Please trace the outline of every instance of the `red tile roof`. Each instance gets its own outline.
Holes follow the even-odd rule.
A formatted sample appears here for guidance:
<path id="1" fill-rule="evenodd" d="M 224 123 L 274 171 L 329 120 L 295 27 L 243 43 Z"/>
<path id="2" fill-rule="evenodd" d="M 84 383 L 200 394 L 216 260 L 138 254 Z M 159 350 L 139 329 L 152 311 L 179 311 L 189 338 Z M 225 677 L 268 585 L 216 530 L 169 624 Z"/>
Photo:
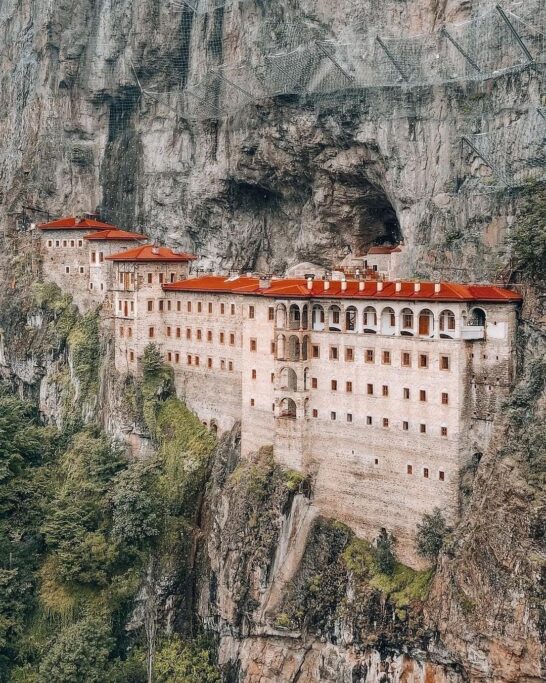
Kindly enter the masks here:
<path id="1" fill-rule="evenodd" d="M 185 262 L 197 259 L 197 257 L 187 253 L 178 253 L 166 247 L 155 247 L 152 245 L 144 245 L 106 257 L 106 259 L 118 262 Z"/>
<path id="2" fill-rule="evenodd" d="M 67 229 L 77 230 L 81 229 L 86 230 L 92 229 L 97 230 L 116 229 L 116 226 L 88 218 L 69 217 L 66 217 L 46 223 L 38 224 L 38 228 L 42 230 L 69 230 Z"/>
<path id="3" fill-rule="evenodd" d="M 147 240 L 148 238 L 144 235 L 132 232 L 115 229 L 104 229 L 84 236 L 84 239 L 89 240 L 112 241 L 138 241 Z"/>
<path id="4" fill-rule="evenodd" d="M 372 246 L 368 251 L 366 255 L 373 255 L 390 254 L 396 252 L 401 252 L 400 246 Z"/>
<path id="5" fill-rule="evenodd" d="M 329 290 L 324 290 L 324 281 L 314 280 L 312 290 L 308 290 L 308 285 L 306 279 L 273 279 L 268 287 L 260 289 L 260 280 L 255 277 L 226 278 L 219 276 L 205 276 L 162 285 L 165 291 L 230 293 L 235 294 L 249 294 L 280 298 L 350 299 L 401 300 L 453 302 L 477 301 L 488 302 L 521 301 L 521 296 L 515 292 L 492 285 L 478 285 L 442 282 L 439 293 L 435 293 L 435 282 L 421 282 L 420 291 L 416 292 L 414 282 L 403 282 L 400 291 L 396 292 L 396 284 L 392 282 L 382 282 L 383 289 L 378 291 L 378 281 L 366 280 L 364 292 L 359 290 L 359 282 L 355 280 L 347 280 L 345 292 L 340 281 L 330 281 Z"/>

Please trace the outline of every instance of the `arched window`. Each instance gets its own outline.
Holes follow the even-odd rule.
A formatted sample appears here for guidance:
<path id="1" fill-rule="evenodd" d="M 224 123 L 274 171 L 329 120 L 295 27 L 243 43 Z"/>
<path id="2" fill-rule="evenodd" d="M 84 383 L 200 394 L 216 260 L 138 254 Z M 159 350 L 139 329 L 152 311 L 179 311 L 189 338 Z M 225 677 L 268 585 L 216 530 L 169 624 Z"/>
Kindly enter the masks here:
<path id="1" fill-rule="evenodd" d="M 315 303 L 312 310 L 312 329 L 315 331 L 323 331 L 325 328 L 325 313 L 323 307 Z"/>
<path id="2" fill-rule="evenodd" d="M 357 309 L 353 306 L 351 306 L 346 309 L 345 316 L 345 328 L 347 332 L 355 332 L 357 328 Z"/>
<path id="3" fill-rule="evenodd" d="M 308 360 L 309 356 L 310 341 L 308 336 L 304 336 L 301 345 L 301 360 L 305 360 L 304 361 Z"/>
<path id="4" fill-rule="evenodd" d="M 286 327 L 287 312 L 286 308 L 283 304 L 279 304 L 276 308 L 275 320 L 276 322 L 276 327 L 280 329 L 285 329 Z"/>
<path id="5" fill-rule="evenodd" d="M 297 375 L 295 371 L 291 368 L 282 368 L 279 378 L 280 389 L 290 391 L 297 391 Z"/>
<path id="6" fill-rule="evenodd" d="M 289 313 L 289 328 L 292 330 L 299 330 L 301 326 L 301 313 L 300 309 L 298 305 L 294 304 L 290 306 Z"/>
<path id="7" fill-rule="evenodd" d="M 300 342 L 297 336 L 291 336 L 288 343 L 288 360 L 293 361 L 299 361 L 301 353 L 301 347 Z"/>
<path id="8" fill-rule="evenodd" d="M 329 331 L 338 332 L 342 332 L 341 323 L 341 310 L 339 306 L 334 305 L 329 308 L 328 315 L 328 323 Z"/>
<path id="9" fill-rule="evenodd" d="M 365 308 L 363 316 L 364 332 L 367 333 L 376 333 L 377 323 L 377 314 L 376 309 L 371 306 Z"/>
<path id="10" fill-rule="evenodd" d="M 286 339 L 284 335 L 278 335 L 277 339 L 276 348 L 276 358 L 279 360 L 284 360 L 286 356 Z"/>
<path id="11" fill-rule="evenodd" d="M 309 378 L 310 370 L 309 368 L 305 368 L 304 373 L 304 391 L 308 391 L 310 387 Z"/>
<path id="12" fill-rule="evenodd" d="M 401 326 L 401 333 L 407 335 L 413 335 L 414 331 L 414 315 L 412 310 L 408 308 L 403 308 L 400 315 Z"/>
<path id="13" fill-rule="evenodd" d="M 455 314 L 450 310 L 445 310 L 440 313 L 439 322 L 439 329 L 441 333 L 447 333 L 449 334 L 454 332 L 456 324 Z"/>
<path id="14" fill-rule="evenodd" d="M 468 325 L 472 326 L 476 326 L 485 327 L 486 321 L 486 313 L 480 308 L 473 308 L 470 312 L 470 317 Z"/>
<path id="15" fill-rule="evenodd" d="M 289 419 L 295 419 L 297 415 L 297 409 L 296 404 L 293 399 L 288 398 L 284 398 L 280 404 L 280 412 L 279 417 Z"/>
<path id="16" fill-rule="evenodd" d="M 381 334 L 386 335 L 395 335 L 396 320 L 394 310 L 390 307 L 386 307 L 381 314 Z"/>
<path id="17" fill-rule="evenodd" d="M 419 314 L 419 336 L 432 336 L 434 329 L 434 317 L 432 312 L 428 309 L 423 309 Z"/>
<path id="18" fill-rule="evenodd" d="M 302 314 L 301 328 L 304 330 L 307 330 L 309 326 L 309 307 L 306 303 L 303 307 Z"/>

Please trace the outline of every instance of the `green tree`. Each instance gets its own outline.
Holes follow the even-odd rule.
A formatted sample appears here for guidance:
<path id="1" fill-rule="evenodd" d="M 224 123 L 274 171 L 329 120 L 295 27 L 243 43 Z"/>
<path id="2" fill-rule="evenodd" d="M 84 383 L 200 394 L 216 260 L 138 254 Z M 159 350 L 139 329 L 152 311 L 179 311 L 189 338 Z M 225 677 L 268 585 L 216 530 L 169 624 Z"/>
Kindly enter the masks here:
<path id="1" fill-rule="evenodd" d="M 528 188 L 520 214 L 510 236 L 510 242 L 514 256 L 517 262 L 517 267 L 531 280 L 545 281 L 546 275 L 546 183 L 535 183 Z"/>
<path id="2" fill-rule="evenodd" d="M 220 674 L 217 668 L 211 664 L 209 651 L 193 645 L 187 644 L 177 637 L 174 637 L 164 643 L 156 654 L 154 668 L 154 683 L 220 683 Z"/>
<path id="3" fill-rule="evenodd" d="M 417 525 L 417 533 L 416 538 L 417 552 L 423 557 L 430 560 L 436 560 L 443 546 L 445 538 L 449 532 L 449 529 L 439 507 L 433 509 L 432 513 L 423 515 L 422 522 Z"/>
<path id="4" fill-rule="evenodd" d="M 150 343 L 144 349 L 142 360 L 144 378 L 156 375 L 163 367 L 163 359 L 160 351 L 157 345 Z"/>
<path id="5" fill-rule="evenodd" d="M 380 533 L 376 540 L 375 557 L 377 565 L 380 571 L 388 575 L 392 575 L 396 565 L 396 558 L 394 550 L 394 539 L 392 535 L 388 533 L 385 529 L 381 529 Z"/>
<path id="6" fill-rule="evenodd" d="M 80 621 L 70 625 L 61 631 L 59 635 L 43 658 L 39 670 L 39 683 L 106 683 L 110 654 L 114 643 L 111 637 L 111 627 L 107 621 L 98 617 L 86 617 Z"/>

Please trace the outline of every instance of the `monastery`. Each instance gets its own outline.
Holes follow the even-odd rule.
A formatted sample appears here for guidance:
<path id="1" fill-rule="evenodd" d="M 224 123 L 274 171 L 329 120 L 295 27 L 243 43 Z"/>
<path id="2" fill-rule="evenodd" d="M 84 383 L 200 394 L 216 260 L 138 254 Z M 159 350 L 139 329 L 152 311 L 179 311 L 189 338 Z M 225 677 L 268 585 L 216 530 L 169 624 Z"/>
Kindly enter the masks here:
<path id="1" fill-rule="evenodd" d="M 498 286 L 382 279 L 393 274 L 401 247 L 370 249 L 356 275 L 339 274 L 338 280 L 309 271 L 290 278 L 243 276 L 190 276 L 195 256 L 148 244 L 145 236 L 121 230 L 90 218 L 68 218 L 40 225 L 44 277 L 70 292 L 82 310 L 101 304 L 110 313 L 115 339 L 115 367 L 120 374 L 138 373 L 144 348 L 154 342 L 174 371 L 177 393 L 209 428 L 222 433 L 241 420 L 243 457 L 271 443 L 277 461 L 312 478 L 315 504 L 322 514 L 344 521 L 360 535 L 372 540 L 383 527 L 395 534 L 398 556 L 412 565 L 419 564 L 414 547 L 416 527 L 424 513 L 439 507 L 450 522 L 457 518 L 459 505 L 459 475 L 462 468 L 488 446 L 493 421 L 510 390 L 515 371 L 515 337 L 520 296 Z"/>

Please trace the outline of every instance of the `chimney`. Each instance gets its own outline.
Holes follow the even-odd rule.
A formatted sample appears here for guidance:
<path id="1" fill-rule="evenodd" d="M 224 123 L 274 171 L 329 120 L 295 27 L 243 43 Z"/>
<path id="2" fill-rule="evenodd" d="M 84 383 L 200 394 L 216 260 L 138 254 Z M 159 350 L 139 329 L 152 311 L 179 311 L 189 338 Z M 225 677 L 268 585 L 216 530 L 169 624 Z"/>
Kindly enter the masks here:
<path id="1" fill-rule="evenodd" d="M 312 291 L 313 287 L 313 279 L 312 277 L 308 277 L 307 280 L 307 289 L 310 291 Z"/>
<path id="2" fill-rule="evenodd" d="M 248 278 L 252 277 L 252 273 L 251 271 L 247 271 L 246 275 Z"/>
<path id="3" fill-rule="evenodd" d="M 382 281 L 378 281 L 377 284 L 377 291 L 379 292 L 383 291 L 383 283 Z"/>
<path id="4" fill-rule="evenodd" d="M 75 224 L 78 225 L 82 222 L 82 218 L 79 216 L 78 215 L 75 219 Z"/>
<path id="5" fill-rule="evenodd" d="M 159 255 L 160 251 L 158 246 L 154 244 L 152 247 L 151 251 L 153 255 Z"/>
<path id="6" fill-rule="evenodd" d="M 328 280 L 324 280 L 324 291 L 328 291 L 330 287 L 330 281 Z"/>
<path id="7" fill-rule="evenodd" d="M 342 280 L 341 283 L 341 291 L 345 292 L 347 289 L 347 282 L 346 280 Z"/>
<path id="8" fill-rule="evenodd" d="M 396 281 L 395 286 L 395 290 L 396 292 L 400 292 L 402 288 L 402 284 L 401 281 Z"/>
<path id="9" fill-rule="evenodd" d="M 363 280 L 362 279 L 359 283 L 359 291 L 361 292 L 365 290 L 365 281 Z"/>
<path id="10" fill-rule="evenodd" d="M 441 291 L 441 284 L 440 282 L 436 282 L 434 285 L 434 292 L 435 294 L 439 294 Z"/>
<path id="11" fill-rule="evenodd" d="M 414 285 L 414 292 L 416 293 L 420 292 L 421 288 L 421 283 L 419 282 L 415 282 Z"/>
<path id="12" fill-rule="evenodd" d="M 271 278 L 268 274 L 264 276 L 260 276 L 259 285 L 259 289 L 261 290 L 268 289 L 271 285 Z"/>

